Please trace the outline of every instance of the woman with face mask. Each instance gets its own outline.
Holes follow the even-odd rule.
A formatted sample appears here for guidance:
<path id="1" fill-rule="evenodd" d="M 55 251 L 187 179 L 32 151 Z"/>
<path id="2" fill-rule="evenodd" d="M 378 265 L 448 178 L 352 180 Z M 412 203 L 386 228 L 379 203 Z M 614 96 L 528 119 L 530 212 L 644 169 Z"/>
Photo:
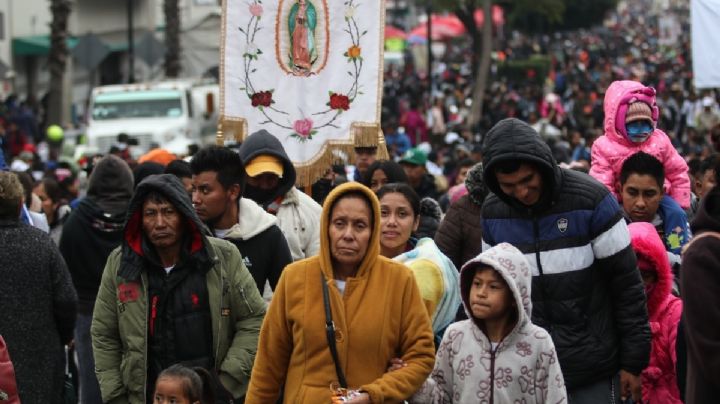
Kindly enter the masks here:
<path id="1" fill-rule="evenodd" d="M 461 301 L 459 293 L 459 278 L 458 271 L 450 259 L 443 254 L 431 238 L 415 239 L 412 234 L 418 229 L 420 218 L 420 199 L 409 185 L 401 183 L 394 183 L 382 186 L 377 193 L 380 203 L 381 220 L 380 253 L 384 256 L 403 263 L 412 269 L 421 292 L 424 303 L 432 321 L 436 344 L 440 341 L 447 326 L 453 322 Z"/>

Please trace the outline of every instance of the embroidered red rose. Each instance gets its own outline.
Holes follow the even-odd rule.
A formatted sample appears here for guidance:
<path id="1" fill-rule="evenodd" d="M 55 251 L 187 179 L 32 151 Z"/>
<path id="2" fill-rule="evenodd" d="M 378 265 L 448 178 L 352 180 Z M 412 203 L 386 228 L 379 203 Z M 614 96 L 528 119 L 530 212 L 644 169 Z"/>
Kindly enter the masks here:
<path id="1" fill-rule="evenodd" d="M 269 107 L 273 103 L 272 96 L 272 91 L 261 91 L 251 95 L 251 101 L 253 107 L 263 106 L 261 107 Z"/>
<path id="2" fill-rule="evenodd" d="M 330 94 L 330 100 L 329 105 L 331 109 L 337 109 L 348 110 L 350 106 L 349 98 L 345 95 L 334 93 Z"/>
<path id="3" fill-rule="evenodd" d="M 191 293 L 191 299 L 193 308 L 197 308 L 199 304 L 199 298 L 197 294 L 195 293 Z"/>
<path id="4" fill-rule="evenodd" d="M 139 284 L 136 282 L 132 282 L 128 283 L 123 283 L 118 286 L 118 299 L 123 303 L 131 302 L 137 300 L 139 296 Z"/>

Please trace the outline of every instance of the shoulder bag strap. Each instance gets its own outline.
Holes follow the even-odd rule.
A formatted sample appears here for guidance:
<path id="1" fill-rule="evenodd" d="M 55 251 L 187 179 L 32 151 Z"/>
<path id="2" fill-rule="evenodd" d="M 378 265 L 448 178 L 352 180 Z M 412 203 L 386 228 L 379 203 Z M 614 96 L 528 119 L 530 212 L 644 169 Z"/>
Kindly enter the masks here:
<path id="1" fill-rule="evenodd" d="M 329 292 L 325 276 L 321 270 L 321 278 L 323 290 L 323 295 L 326 323 L 326 335 L 331 354 L 332 355 L 339 384 L 343 388 L 347 388 L 347 384 L 338 356 L 335 339 L 335 327 L 332 318 L 331 307 L 329 297 Z"/>

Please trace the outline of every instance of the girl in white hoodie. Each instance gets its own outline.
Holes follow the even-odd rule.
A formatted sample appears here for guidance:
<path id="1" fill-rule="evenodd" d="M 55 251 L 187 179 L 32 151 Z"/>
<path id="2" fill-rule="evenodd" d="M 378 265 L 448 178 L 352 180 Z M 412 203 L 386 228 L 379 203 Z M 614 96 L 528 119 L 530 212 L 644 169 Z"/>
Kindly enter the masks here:
<path id="1" fill-rule="evenodd" d="M 546 330 L 531 323 L 531 271 L 524 255 L 510 244 L 502 243 L 484 252 L 464 265 L 461 271 L 460 282 L 462 300 L 469 319 L 451 324 L 446 331 L 438 351 L 434 370 L 421 389 L 413 397 L 411 402 L 440 404 L 459 403 L 567 403 L 567 396 L 563 377 L 552 340 Z M 402 365 L 393 361 L 394 366 Z"/>

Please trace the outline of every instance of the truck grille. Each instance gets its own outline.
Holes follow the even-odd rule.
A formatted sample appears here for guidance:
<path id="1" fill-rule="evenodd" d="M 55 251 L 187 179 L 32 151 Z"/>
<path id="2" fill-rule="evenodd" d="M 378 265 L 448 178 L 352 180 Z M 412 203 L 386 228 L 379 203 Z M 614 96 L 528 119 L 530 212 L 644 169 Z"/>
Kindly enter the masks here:
<path id="1" fill-rule="evenodd" d="M 100 136 L 96 138 L 96 143 L 99 153 L 107 153 L 110 149 L 116 142 L 117 136 L 113 135 L 107 136 Z M 144 150 L 148 150 L 151 142 L 152 142 L 152 134 L 129 134 L 131 138 L 137 139 L 139 144 L 139 149 Z"/>

